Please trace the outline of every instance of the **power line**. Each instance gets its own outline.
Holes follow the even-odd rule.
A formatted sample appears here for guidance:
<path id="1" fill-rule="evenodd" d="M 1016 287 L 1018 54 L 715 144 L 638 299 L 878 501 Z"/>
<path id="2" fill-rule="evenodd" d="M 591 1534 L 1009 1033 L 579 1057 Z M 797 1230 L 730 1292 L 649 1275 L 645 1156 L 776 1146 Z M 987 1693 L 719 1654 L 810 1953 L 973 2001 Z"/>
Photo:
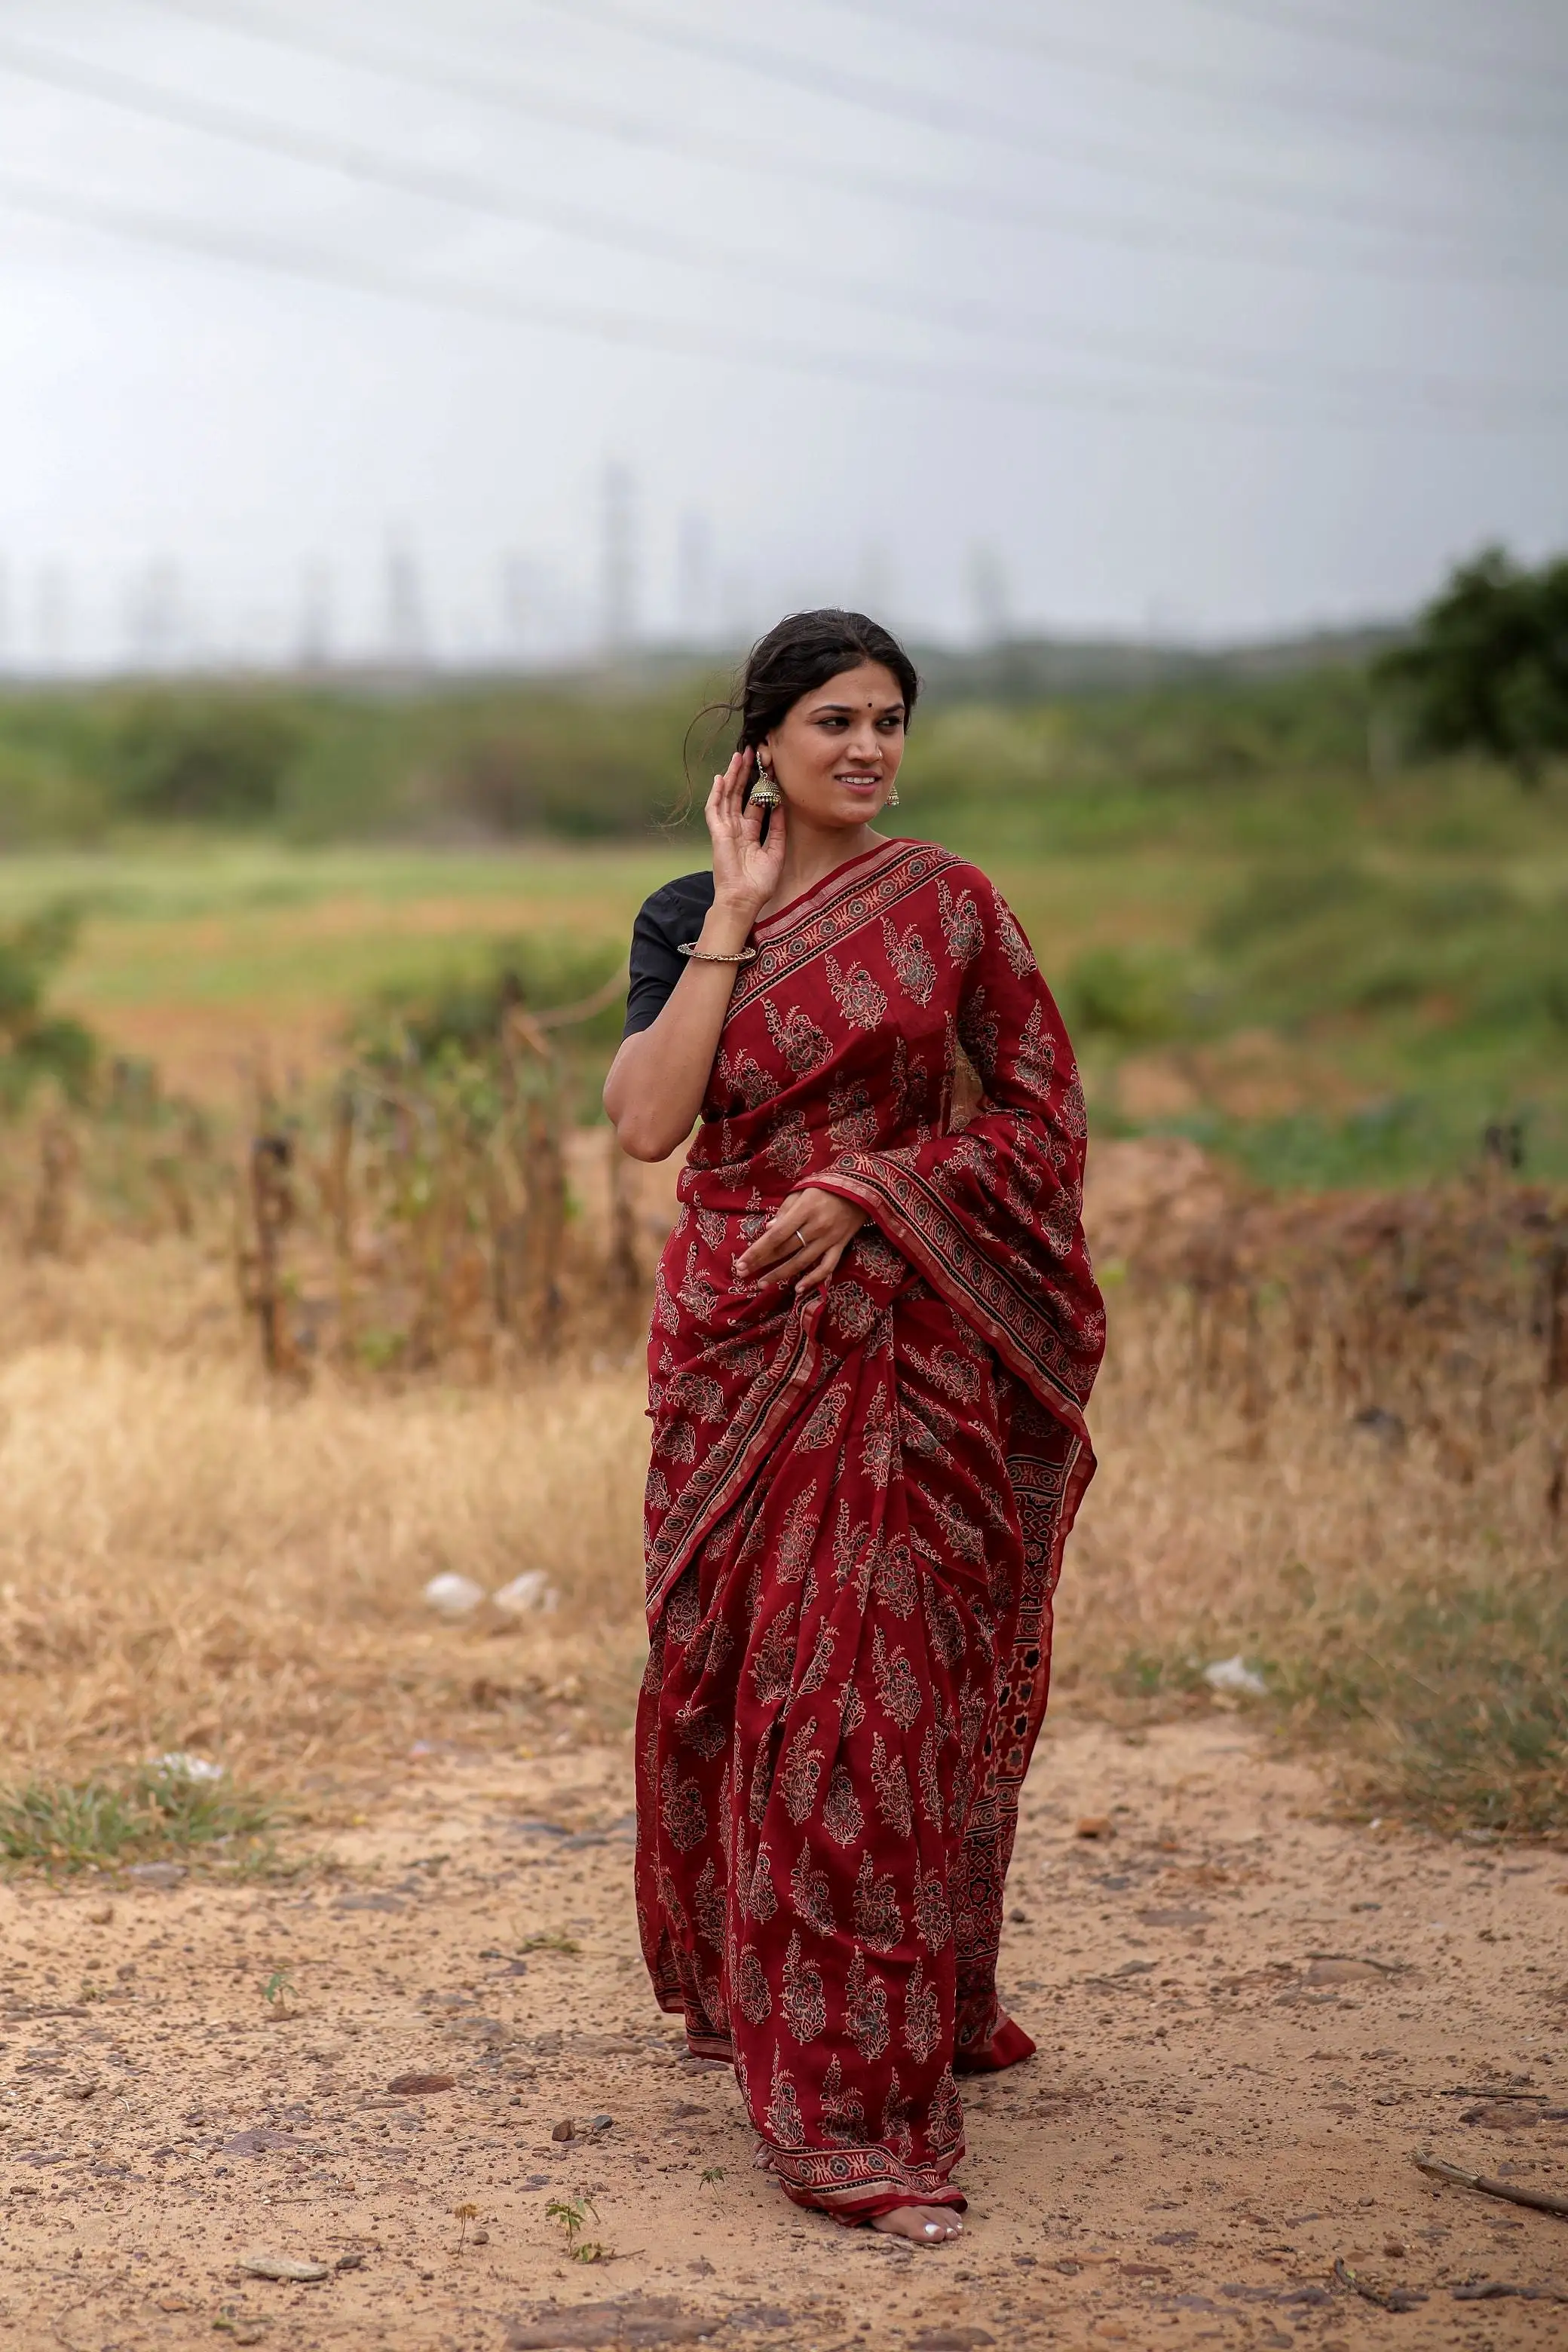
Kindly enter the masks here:
<path id="1" fill-rule="evenodd" d="M 1363 200 L 1318 189 L 1294 189 L 1241 173 L 1215 174 L 1147 159 L 1100 141 L 1053 131 L 1047 135 L 1006 114 L 946 97 L 914 90 L 850 71 L 835 58 L 831 69 L 760 42 L 646 16 L 614 0 L 531 0 L 533 6 L 686 54 L 734 66 L 770 81 L 805 89 L 818 100 L 827 97 L 895 121 L 1025 152 L 1036 163 L 1056 159 L 1122 179 L 1139 179 L 1162 189 L 1178 188 L 1214 203 L 1255 205 L 1290 216 L 1337 220 L 1348 226 L 1432 243 L 1452 236 L 1452 227 L 1417 215 L 1373 217 Z"/>
<path id="2" fill-rule="evenodd" d="M 315 169 L 323 169 L 403 196 L 521 224 L 637 257 L 691 269 L 732 271 L 752 284 L 768 278 L 795 293 L 829 293 L 834 281 L 819 271 L 744 247 L 724 248 L 678 231 L 663 230 L 577 204 L 507 189 L 467 173 L 419 164 L 334 135 L 325 136 L 205 98 L 176 93 L 110 68 L 65 58 L 0 35 L 0 68 L 133 113 Z M 899 298 L 867 283 L 847 289 L 855 297 L 929 323 L 931 310 L 921 297 Z M 951 314 L 965 326 L 992 326 L 1016 332 L 1016 314 L 981 304 L 954 305 Z"/>
<path id="3" fill-rule="evenodd" d="M 437 89 L 514 116 L 586 132 L 715 170 L 772 182 L 798 192 L 803 166 L 752 143 L 718 142 L 673 131 L 667 122 L 634 118 L 575 97 L 566 99 L 523 86 L 491 65 L 471 70 L 423 53 L 416 60 L 359 37 L 350 39 L 333 27 L 290 26 L 287 32 L 254 7 L 215 0 L 147 0 L 162 10 L 248 34 L 275 46 L 342 63 L 428 90 Z M 1193 252 L 1192 240 L 1156 223 L 1123 220 L 1068 206 L 1041 207 L 1026 197 L 999 196 L 982 189 L 858 171 L 815 157 L 807 167 L 812 185 L 890 205 L 910 205 L 953 219 L 1017 228 L 1037 226 L 1094 242 L 1142 250 Z M 1223 246 L 1213 249 L 1222 257 L 1312 268 L 1336 266 L 1323 259 L 1268 247 Z"/>
<path id="4" fill-rule="evenodd" d="M 282 30 L 267 15 L 234 0 L 149 0 L 160 9 L 248 35 L 282 48 L 342 63 L 427 90 L 437 89 L 513 115 L 584 131 L 731 173 L 774 181 L 798 191 L 803 168 L 792 160 L 776 160 L 764 149 L 700 141 L 575 100 L 542 95 L 489 68 L 481 74 L 426 55 L 415 59 L 317 26 Z M 1003 226 L 1014 231 L 1037 226 L 1056 235 L 1126 249 L 1302 270 L 1408 279 L 1424 274 L 1405 257 L 1363 251 L 1319 256 L 1280 244 L 1194 237 L 1162 222 L 1114 216 L 1100 207 L 1082 208 L 858 172 L 815 161 L 807 167 L 812 186 L 840 190 L 883 203 L 914 205 L 948 217 Z M 1444 282 L 1492 282 L 1500 277 L 1548 284 L 1563 282 L 1564 271 L 1504 263 L 1479 254 L 1444 256 L 1439 272 Z"/>
<path id="5" fill-rule="evenodd" d="M 1331 369 L 1250 352 L 1097 330 L 974 298 L 932 298 L 873 278 L 851 279 L 739 247 L 728 248 L 679 233 L 629 225 L 620 217 L 560 201 L 517 194 L 469 175 L 412 164 L 203 99 L 176 96 L 109 68 L 65 60 L 0 37 L 0 65 L 185 128 L 444 205 L 547 227 L 557 234 L 700 272 L 727 271 L 751 286 L 770 282 L 794 294 L 847 301 L 925 326 L 940 323 L 1020 339 L 1037 333 L 1105 358 L 1295 389 L 1299 384 L 1342 398 L 1393 395 L 1454 410 L 1521 402 L 1532 408 L 1542 397 L 1523 388 L 1480 384 L 1435 376 L 1415 382 L 1395 371 Z"/>
<path id="6" fill-rule="evenodd" d="M 1527 59 L 1499 58 L 1495 51 L 1436 49 L 1382 30 L 1366 20 L 1323 14 L 1316 8 L 1310 15 L 1269 5 L 1269 0 L 1188 0 L 1188 5 L 1291 37 L 1346 47 L 1425 68 L 1502 80 L 1514 89 L 1528 88 L 1533 96 L 1544 83 L 1568 91 L 1568 73 Z M 1524 67 L 1526 79 L 1521 82 L 1513 69 L 1516 63 Z"/>
<path id="7" fill-rule="evenodd" d="M 973 373 L 917 361 L 891 362 L 803 346 L 759 331 L 738 341 L 729 331 L 601 308 L 411 277 L 360 258 L 344 258 L 275 238 L 247 236 L 39 184 L 0 171 L 0 204 L 24 214 L 195 257 L 444 312 L 544 330 L 617 345 L 847 383 L 889 394 L 913 393 L 1027 407 L 1073 409 L 1100 416 L 1122 413 L 1272 427 L 1289 422 L 1354 428 L 1385 425 L 1403 431 L 1423 420 L 1405 408 L 1382 418 L 1363 409 L 1268 410 L 1168 387 L 1153 392 L 1115 382 L 1011 373 L 993 368 Z M 1467 428 L 1517 430 L 1520 418 L 1477 409 L 1442 421 Z M 1559 424 L 1568 409 L 1563 403 L 1538 420 L 1542 425 Z"/>
<path id="8" fill-rule="evenodd" d="M 999 21 L 966 10 L 961 24 L 926 7 L 907 8 L 900 0 L 837 0 L 839 7 L 875 21 L 920 30 L 963 47 L 975 42 L 1010 53 L 1031 56 L 1133 87 L 1194 97 L 1205 103 L 1285 110 L 1296 119 L 1310 115 L 1387 131 L 1563 141 L 1568 134 L 1568 123 L 1533 114 L 1475 110 L 1441 105 L 1411 107 L 1356 95 L 1315 93 L 1294 81 L 1288 84 L 1240 83 L 1162 62 L 1125 56 L 1121 50 L 1026 24 Z"/>

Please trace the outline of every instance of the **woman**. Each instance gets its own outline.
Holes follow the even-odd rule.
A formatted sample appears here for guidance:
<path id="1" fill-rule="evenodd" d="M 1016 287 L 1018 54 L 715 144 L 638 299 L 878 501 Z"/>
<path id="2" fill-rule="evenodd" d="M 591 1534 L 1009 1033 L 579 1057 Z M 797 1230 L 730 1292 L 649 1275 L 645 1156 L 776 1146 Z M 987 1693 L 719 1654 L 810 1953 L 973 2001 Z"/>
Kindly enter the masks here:
<path id="1" fill-rule="evenodd" d="M 667 1158 L 701 1116 L 658 1277 L 649 1350 L 652 1448 L 646 1527 L 651 1654 L 639 1708 L 637 1900 L 643 1948 L 661 2007 L 683 2016 L 691 2050 L 732 2063 L 766 2164 L 796 2202 L 930 2243 L 958 2235 L 965 2200 L 948 2177 L 963 2149 L 956 2074 L 1014 2064 L 1035 2047 L 999 2006 L 994 1972 L 1017 1795 L 1046 1704 L 1053 1591 L 1066 1535 L 1093 1465 L 1083 1419 L 1104 1330 L 1079 1219 L 1086 1124 L 1071 1049 L 1026 939 L 984 876 L 941 849 L 872 830 L 894 791 L 918 678 L 897 641 L 861 614 L 821 611 L 785 620 L 753 649 L 741 698 L 740 747 L 707 802 L 713 868 L 658 891 L 637 918 L 627 1030 L 604 1093 L 624 1148 L 646 1160 Z M 965 1125 L 953 1113 L 965 1057 L 984 1094 Z"/>

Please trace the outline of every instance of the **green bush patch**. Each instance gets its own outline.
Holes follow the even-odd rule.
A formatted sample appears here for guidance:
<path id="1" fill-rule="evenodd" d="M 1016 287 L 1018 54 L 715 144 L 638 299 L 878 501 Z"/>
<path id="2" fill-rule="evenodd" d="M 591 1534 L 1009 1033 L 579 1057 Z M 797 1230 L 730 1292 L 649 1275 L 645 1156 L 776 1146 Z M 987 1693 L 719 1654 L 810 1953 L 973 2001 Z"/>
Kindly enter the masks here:
<path id="1" fill-rule="evenodd" d="M 1560 1578 L 1511 1586 L 1485 1582 L 1364 1590 L 1347 1605 L 1321 1609 L 1305 1570 L 1294 1578 L 1303 1614 L 1271 1629 L 1269 1653 L 1262 1667 L 1268 1693 L 1252 1703 L 1327 1757 L 1357 1812 L 1420 1822 L 1447 1833 L 1472 1829 L 1513 1837 L 1552 1836 L 1568 1830 L 1568 1593 Z M 1210 1702 L 1203 1661 L 1247 1645 L 1237 1631 L 1204 1627 L 1196 1643 L 1128 1651 L 1110 1678 L 1118 1699 L 1143 1704 L 1157 1719 Z"/>
<path id="2" fill-rule="evenodd" d="M 51 1076 L 72 1099 L 80 1099 L 86 1092 L 97 1055 L 96 1042 L 79 1022 L 50 1013 L 45 1002 L 47 990 L 75 944 L 79 922 L 77 909 L 58 902 L 6 929 L 0 929 L 0 1111 L 17 1108 L 37 1081 Z"/>
<path id="3" fill-rule="evenodd" d="M 1364 1593 L 1354 1607 L 1318 1625 L 1311 1653 L 1279 1668 L 1280 1696 L 1305 1727 L 1342 1750 L 1349 1739 L 1366 1801 L 1449 1829 L 1474 1827 L 1512 1835 L 1542 1835 L 1568 1827 L 1568 1593 L 1558 1578 L 1514 1587 L 1483 1583 Z"/>
<path id="4" fill-rule="evenodd" d="M 148 1766 L 116 1780 L 99 1777 L 76 1784 L 36 1780 L 0 1794 L 0 1861 L 12 1866 L 42 1870 L 53 1875 L 164 1859 L 224 1859 L 252 1872 L 268 1865 L 279 1810 L 268 1801 L 219 1781 L 207 1783 L 159 1766 Z"/>

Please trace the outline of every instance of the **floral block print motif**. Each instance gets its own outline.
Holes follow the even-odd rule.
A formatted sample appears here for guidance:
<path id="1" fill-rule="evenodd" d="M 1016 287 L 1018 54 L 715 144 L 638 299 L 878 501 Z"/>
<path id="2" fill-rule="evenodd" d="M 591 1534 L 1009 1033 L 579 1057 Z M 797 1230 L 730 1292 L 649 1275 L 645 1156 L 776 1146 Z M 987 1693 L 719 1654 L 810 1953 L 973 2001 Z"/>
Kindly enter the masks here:
<path id="1" fill-rule="evenodd" d="M 658 1998 L 684 2020 L 692 2049 L 731 2061 L 768 2161 L 790 2196 L 858 2223 L 905 2203 L 963 2203 L 949 2177 L 963 2148 L 958 2074 L 1012 2063 L 1034 2046 L 999 2006 L 994 1972 L 1017 1796 L 1047 1701 L 1053 1592 L 1066 1535 L 1092 1465 L 1082 1415 L 1103 1346 L 1103 1317 L 1080 1233 L 1083 1103 L 1067 1036 L 1018 926 L 983 875 L 936 848 L 898 842 L 872 851 L 756 929 L 760 955 L 737 984 L 659 1277 L 649 1358 L 653 1442 L 647 1521 L 650 1654 L 637 1727 L 639 1927 Z M 787 1192 L 805 1181 L 846 1196 L 869 1214 L 826 1290 L 807 1298 L 737 1278 L 734 1263 Z M 984 1085 L 980 1109 L 956 1132 L 951 1109 L 961 1045 Z"/>

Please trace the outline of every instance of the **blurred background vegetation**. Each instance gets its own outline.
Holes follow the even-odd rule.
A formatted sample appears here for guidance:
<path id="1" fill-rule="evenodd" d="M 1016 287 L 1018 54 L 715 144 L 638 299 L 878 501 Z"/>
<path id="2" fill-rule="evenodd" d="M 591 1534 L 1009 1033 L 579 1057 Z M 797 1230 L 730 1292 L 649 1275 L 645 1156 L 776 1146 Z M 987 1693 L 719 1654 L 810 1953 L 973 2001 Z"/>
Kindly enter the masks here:
<path id="1" fill-rule="evenodd" d="M 678 664 L 533 683 L 175 682 L 0 692 L 0 846 L 12 853 L 47 845 L 105 845 L 178 826 L 265 833 L 295 845 L 396 838 L 445 845 L 545 835 L 572 841 L 647 839 L 654 827 L 698 826 L 686 778 L 700 799 L 723 735 L 719 719 L 693 716 L 728 695 L 729 676 Z M 1243 814 L 1231 802 L 1282 783 L 1340 796 L 1364 780 L 1377 696 L 1367 667 L 1345 662 L 1274 677 L 1235 674 L 1218 660 L 1153 682 L 1040 688 L 1033 680 L 1060 665 L 1018 659 L 1000 681 L 992 656 L 968 662 L 940 658 L 910 744 L 911 773 L 928 811 L 945 819 L 982 816 L 999 836 L 1032 848 L 1089 847 L 1187 833 L 1208 821 L 1228 833 Z M 1287 820 L 1283 804 L 1258 816 L 1265 836 Z"/>
<path id="2" fill-rule="evenodd" d="M 907 828 L 985 863 L 1014 899 L 1069 1015 L 1102 1129 L 1186 1133 L 1275 1184 L 1405 1181 L 1493 1157 L 1541 1175 L 1568 1175 L 1568 562 L 1526 570 L 1494 550 L 1459 569 L 1405 636 L 1326 639 L 1228 656 L 1030 644 L 928 657 L 900 814 Z M 637 901 L 664 877 L 706 862 L 700 800 L 728 740 L 716 715 L 731 680 L 673 656 L 609 674 L 537 680 L 171 681 L 0 692 L 0 1087 L 15 1101 L 47 1073 L 79 1094 L 100 1068 L 142 1055 L 208 1093 L 237 1022 L 309 1067 L 369 1022 L 402 1021 L 432 1048 L 489 1021 L 505 988 L 539 1008 L 578 1001 L 615 972 Z M 618 1033 L 612 1009 L 577 1044 L 584 1111 Z"/>

